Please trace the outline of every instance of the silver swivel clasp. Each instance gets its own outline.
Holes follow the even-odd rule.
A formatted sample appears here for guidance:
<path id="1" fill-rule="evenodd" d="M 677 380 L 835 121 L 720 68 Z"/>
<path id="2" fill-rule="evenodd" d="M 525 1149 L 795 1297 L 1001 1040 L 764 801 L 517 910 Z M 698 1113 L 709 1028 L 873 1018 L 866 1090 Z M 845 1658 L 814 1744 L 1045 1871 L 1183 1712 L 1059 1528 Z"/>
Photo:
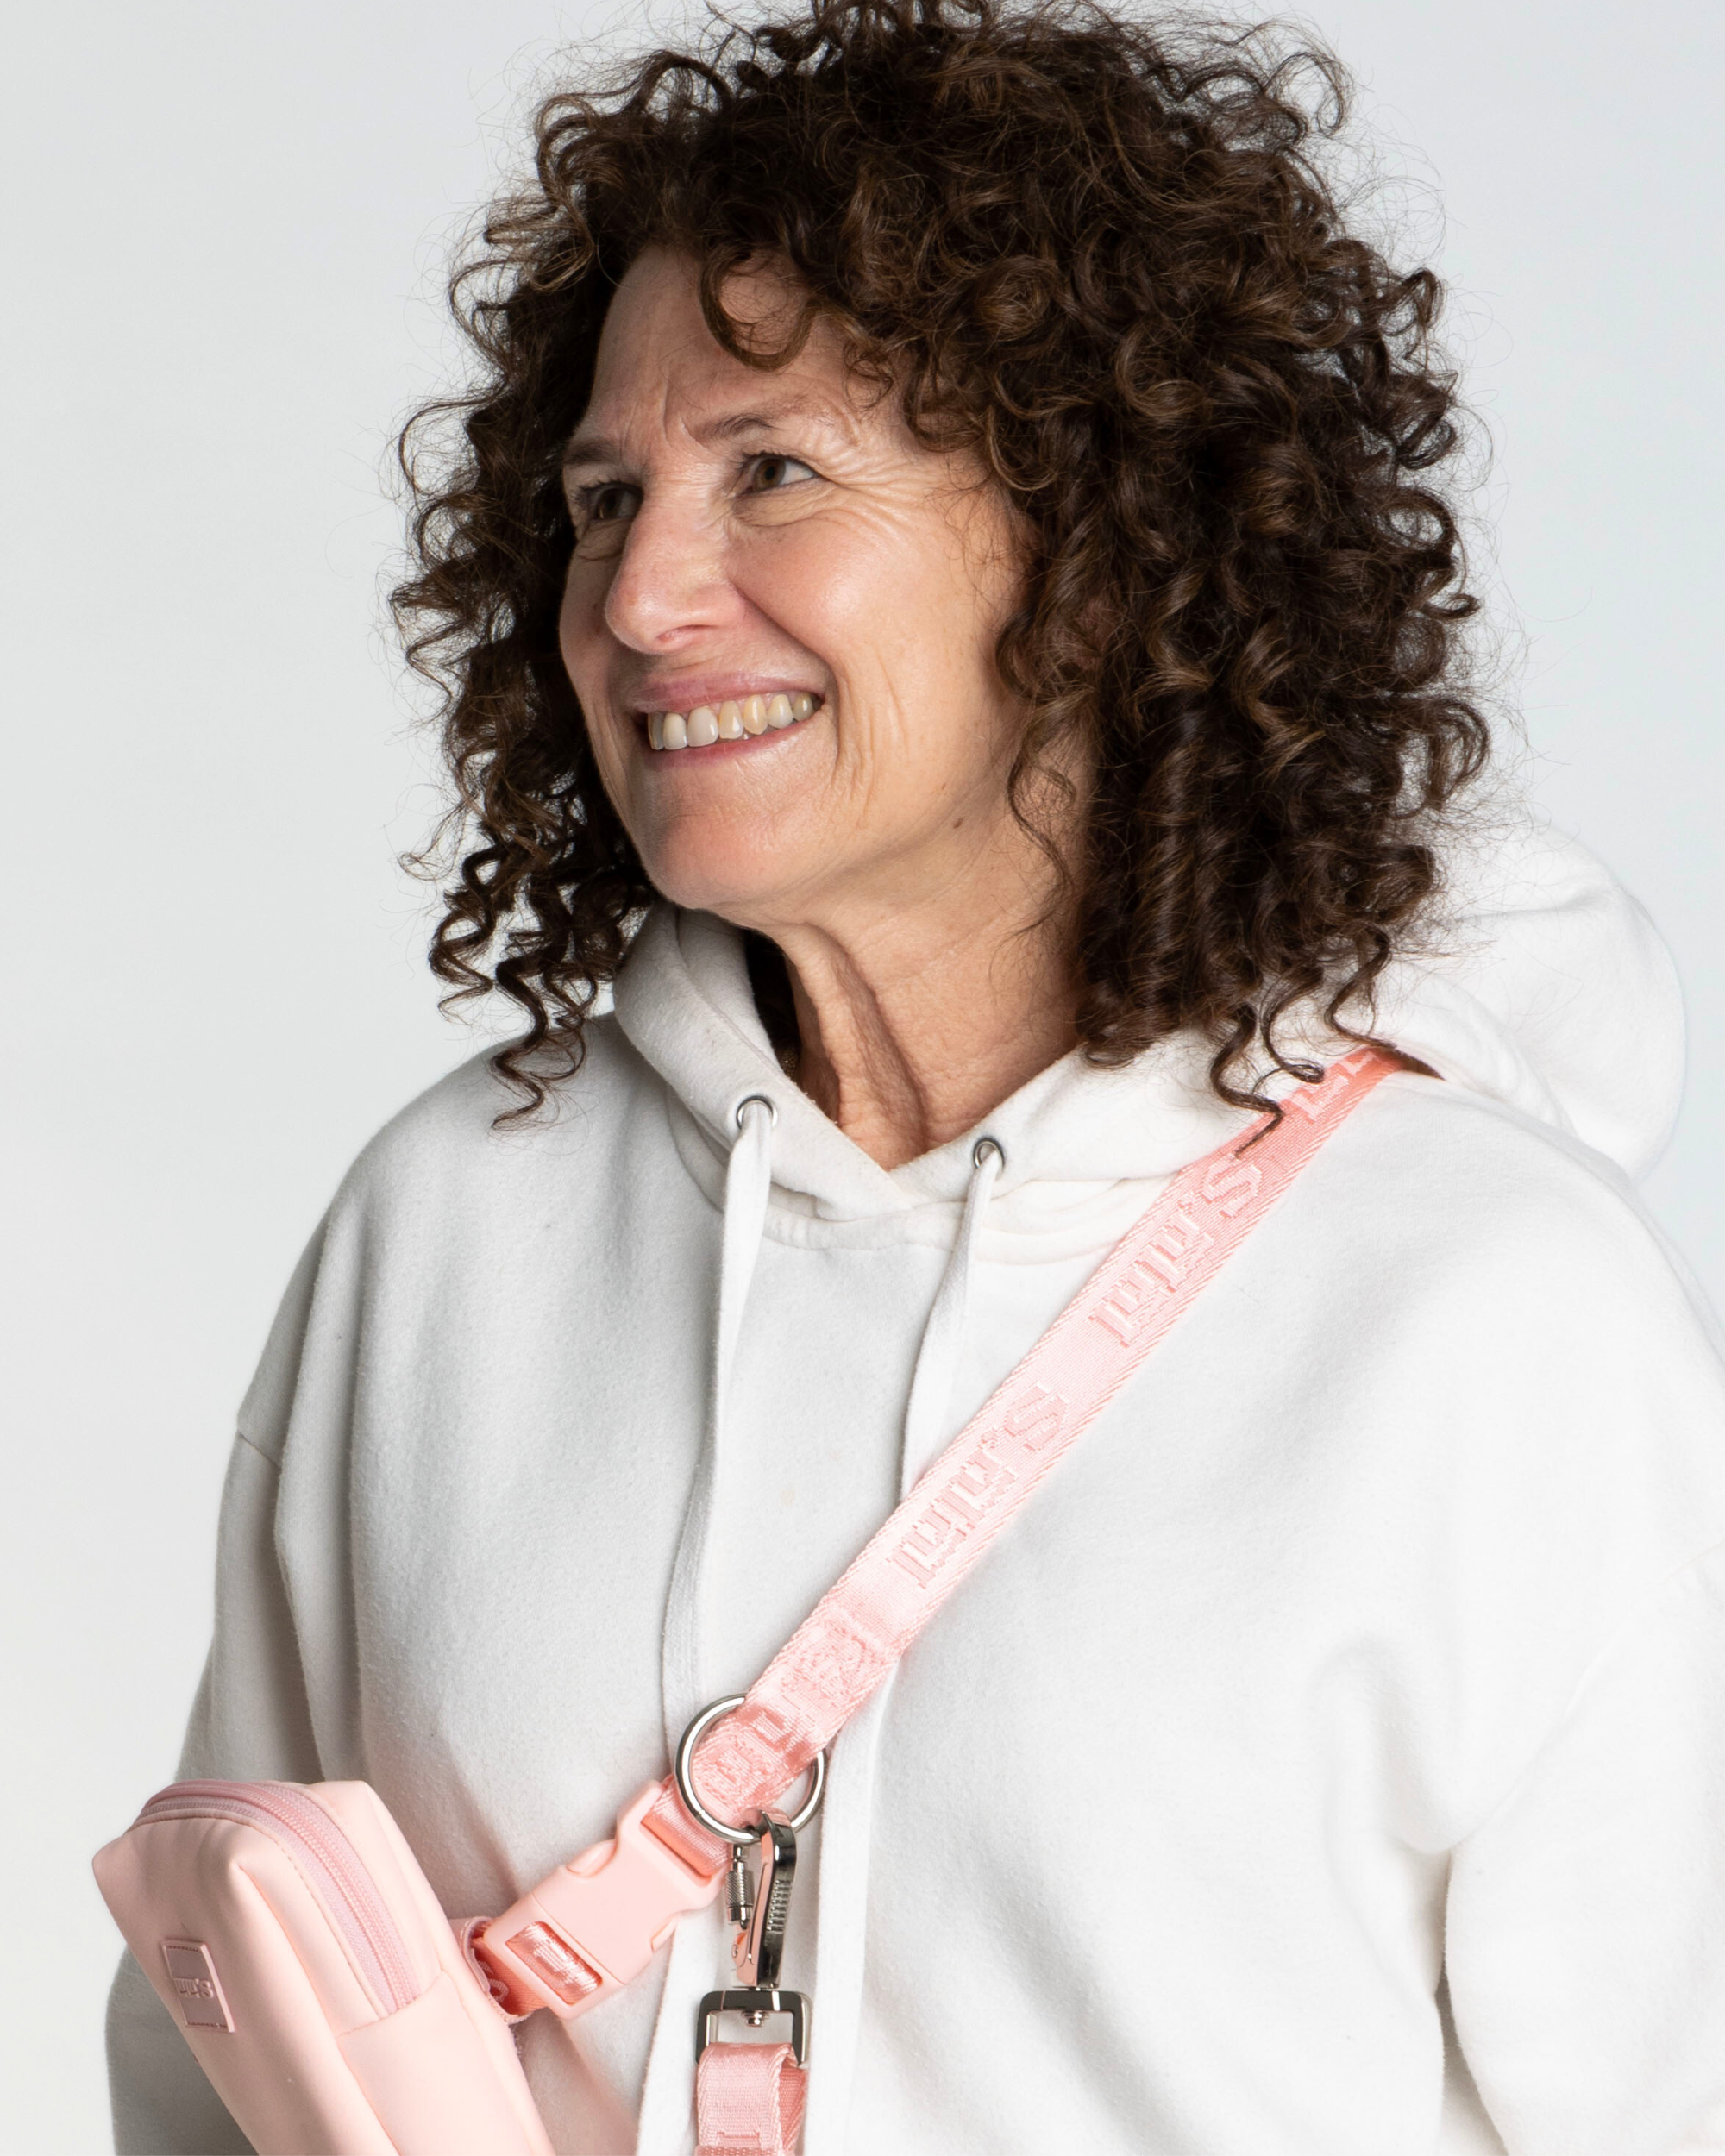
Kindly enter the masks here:
<path id="1" fill-rule="evenodd" d="M 751 1908 L 733 1943 L 732 1958 L 740 1984 L 751 1989 L 777 1990 L 791 1896 L 796 1869 L 796 1832 L 790 1821 L 779 1812 L 769 1810 L 762 1815 L 756 1853 Z M 750 2015 L 751 2026 L 759 2026 L 760 2015 Z"/>
<path id="2" fill-rule="evenodd" d="M 731 1848 L 726 1889 L 727 1913 L 737 1930 L 731 1951 L 737 1986 L 704 1996 L 697 2016 L 697 2055 L 719 2040 L 722 2016 L 735 2014 L 751 2030 L 762 2029 L 769 2016 L 783 2016 L 790 2022 L 788 2040 L 798 2065 L 806 2065 L 810 2004 L 806 1994 L 780 1989 L 781 1968 L 797 1859 L 797 1833 L 816 1815 L 824 1791 L 825 1758 L 815 1756 L 809 1797 L 795 1818 L 770 1808 L 750 1828 L 721 1821 L 706 1809 L 693 1788 L 692 1769 L 695 1748 L 711 1724 L 742 1703 L 742 1695 L 716 1702 L 691 1722 L 677 1748 L 674 1768 L 679 1796 L 693 1818 Z"/>

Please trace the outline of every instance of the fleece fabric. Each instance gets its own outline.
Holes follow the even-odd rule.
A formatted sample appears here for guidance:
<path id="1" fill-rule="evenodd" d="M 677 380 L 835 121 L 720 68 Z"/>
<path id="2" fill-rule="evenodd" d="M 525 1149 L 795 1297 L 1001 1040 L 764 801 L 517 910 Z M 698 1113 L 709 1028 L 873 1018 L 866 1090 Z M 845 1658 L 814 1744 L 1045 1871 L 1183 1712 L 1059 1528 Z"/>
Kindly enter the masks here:
<path id="1" fill-rule="evenodd" d="M 1681 1075 L 1681 1016 L 1668 961 L 1644 918 L 1600 868 L 1562 840 L 1505 830 L 1457 871 L 1445 936 L 1383 981 L 1379 1030 L 1431 1069 L 1382 1084 L 1038 1494 L 836 1747 L 825 1814 L 805 1842 L 785 1977 L 815 1997 L 806 2156 L 1720 2156 L 1725 2128 L 1725 1382 L 1705 1321 L 1631 1192 L 1667 1131 Z M 868 1159 L 783 1076 L 752 1006 L 739 939 L 715 919 L 654 912 L 555 1116 L 499 1128 L 511 1096 L 475 1061 L 411 1105 L 361 1155 L 297 1272 L 239 1420 L 220 1541 L 216 1636 L 183 1759 L 186 1775 L 368 1779 L 392 1809 L 451 1914 L 491 1913 L 607 1827 L 696 1705 L 747 1685 L 938 1445 L 976 1408 L 1170 1175 L 1238 1127 L 1183 1040 L 1114 1071 L 1058 1062 L 962 1138 L 891 1174 Z M 717 1910 L 626 1995 L 568 2028 L 542 2014 L 520 2031 L 527 2069 L 560 2156 L 687 2156 L 695 1999 L 728 1965 Z M 118 2149 L 208 2156 L 244 2147 L 139 1971 L 125 1967 L 110 2021 Z M 752 1206 L 724 1202 L 739 1105 L 759 1094 L 777 1108 Z"/>

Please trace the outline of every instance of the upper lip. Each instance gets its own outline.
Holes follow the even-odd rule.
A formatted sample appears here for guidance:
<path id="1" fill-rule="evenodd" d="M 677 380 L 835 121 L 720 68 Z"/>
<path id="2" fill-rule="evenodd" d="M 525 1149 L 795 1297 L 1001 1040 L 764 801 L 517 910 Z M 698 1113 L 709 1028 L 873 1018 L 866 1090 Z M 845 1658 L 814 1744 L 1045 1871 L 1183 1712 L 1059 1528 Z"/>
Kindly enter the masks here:
<path id="1" fill-rule="evenodd" d="M 808 693 L 823 701 L 823 692 L 806 680 L 771 674 L 693 675 L 680 680 L 654 680 L 642 685 L 631 693 L 626 707 L 637 713 L 676 711 L 686 715 L 702 705 L 715 706 L 725 701 L 740 701 L 751 695 Z"/>

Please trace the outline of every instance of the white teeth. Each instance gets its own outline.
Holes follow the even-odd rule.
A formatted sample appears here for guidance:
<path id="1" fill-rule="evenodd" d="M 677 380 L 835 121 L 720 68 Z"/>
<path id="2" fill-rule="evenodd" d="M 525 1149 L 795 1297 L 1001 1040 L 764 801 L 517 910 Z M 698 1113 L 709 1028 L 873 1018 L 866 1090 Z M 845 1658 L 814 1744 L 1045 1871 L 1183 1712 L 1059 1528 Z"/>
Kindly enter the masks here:
<path id="1" fill-rule="evenodd" d="M 812 715 L 819 707 L 819 699 L 809 692 L 781 693 L 722 701 L 717 707 L 701 705 L 686 716 L 674 711 L 649 712 L 645 720 L 649 747 L 657 752 L 712 745 L 718 741 L 756 736 L 769 730 L 781 730 Z"/>

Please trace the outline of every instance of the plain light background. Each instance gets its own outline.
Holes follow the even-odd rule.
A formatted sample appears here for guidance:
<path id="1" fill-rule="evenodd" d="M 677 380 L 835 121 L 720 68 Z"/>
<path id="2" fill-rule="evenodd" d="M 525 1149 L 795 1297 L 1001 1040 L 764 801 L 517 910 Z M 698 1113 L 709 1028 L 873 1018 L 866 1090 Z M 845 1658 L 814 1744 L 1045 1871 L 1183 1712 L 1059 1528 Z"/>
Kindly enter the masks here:
<path id="1" fill-rule="evenodd" d="M 14 11 L 3 42 L 9 316 L 3 341 L 4 779 L 11 875 L 0 1125 L 4 1148 L 3 1833 L 10 1949 L 0 1965 L 5 2156 L 106 2148 L 100 2006 L 118 1944 L 88 1877 L 87 1858 L 170 1773 L 209 1625 L 213 1521 L 232 1415 L 292 1262 L 353 1152 L 398 1106 L 482 1043 L 439 1018 L 422 958 L 426 898 L 393 865 L 430 829 L 437 802 L 377 599 L 398 530 L 379 480 L 392 420 L 448 377 L 440 275 L 447 244 L 519 139 L 518 117 L 563 38 L 645 39 L 645 14 L 587 15 L 536 0 L 260 0 L 62 5 Z M 1690 999 L 1692 1075 L 1683 1126 L 1650 1191 L 1674 1238 L 1725 1304 L 1725 1223 L 1716 1128 L 1725 1100 L 1716 586 L 1725 460 L 1720 447 L 1722 26 L 1711 4 L 1328 0 L 1310 12 L 1361 79 L 1381 168 L 1415 179 L 1404 206 L 1458 289 L 1457 342 L 1497 446 L 1485 497 L 1522 660 L 1518 687 L 1540 798 L 1617 869 L 1672 941 Z"/>

